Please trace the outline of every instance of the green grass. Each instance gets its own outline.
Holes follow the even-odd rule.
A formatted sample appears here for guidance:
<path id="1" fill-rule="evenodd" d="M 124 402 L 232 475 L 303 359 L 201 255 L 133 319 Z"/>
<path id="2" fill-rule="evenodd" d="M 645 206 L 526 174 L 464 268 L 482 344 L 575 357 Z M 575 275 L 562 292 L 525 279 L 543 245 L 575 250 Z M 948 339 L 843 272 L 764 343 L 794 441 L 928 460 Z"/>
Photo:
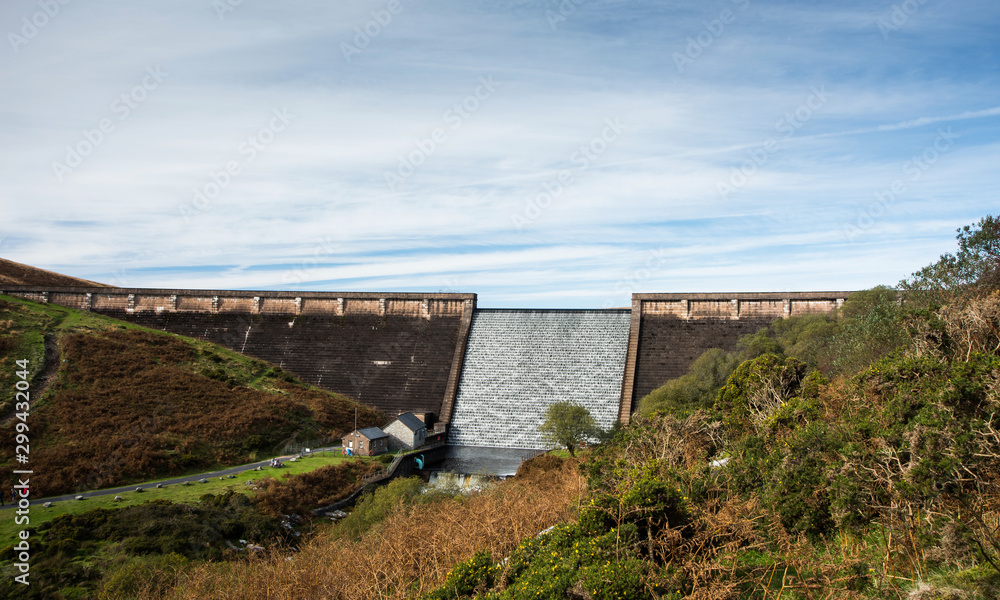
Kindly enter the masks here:
<path id="1" fill-rule="evenodd" d="M 148 487 L 157 484 L 157 480 L 135 485 L 145 488 L 142 493 L 132 491 L 121 493 L 122 501 L 116 502 L 113 495 L 87 498 L 79 501 L 71 500 L 54 503 L 50 508 L 44 508 L 40 505 L 32 505 L 30 511 L 30 528 L 35 528 L 45 522 L 65 514 L 79 514 L 94 508 L 117 508 L 139 504 L 154 499 L 163 499 L 179 503 L 197 503 L 203 494 L 220 494 L 231 489 L 237 492 L 252 492 L 252 487 L 245 484 L 249 480 L 258 480 L 266 476 L 278 477 L 309 472 L 325 466 L 353 460 L 374 460 L 344 457 L 335 451 L 306 457 L 295 462 L 284 462 L 285 467 L 276 470 L 265 467 L 262 471 L 253 471 L 239 474 L 233 479 L 208 478 L 207 483 L 171 484 L 162 488 Z M 15 544 L 17 535 L 25 526 L 15 524 L 15 512 L 11 510 L 0 511 L 0 549 Z"/>
<path id="2" fill-rule="evenodd" d="M 38 494 L 52 495 L 93 487 L 117 487 L 117 482 L 139 482 L 171 473 L 192 474 L 266 458 L 283 453 L 288 444 L 318 446 L 353 428 L 356 403 L 345 396 L 304 383 L 278 367 L 209 342 L 135 325 L 94 313 L 0 295 L 0 419 L 12 419 L 20 359 L 30 359 L 32 466 L 40 471 Z M 126 450 L 135 442 L 127 433 L 152 398 L 163 407 L 158 421 L 144 429 L 140 440 L 144 454 Z M 60 348 L 59 370 L 44 393 L 38 375 L 44 365 L 45 337 L 56 337 Z M 12 423 L 1 432 L 0 476 L 15 468 Z M 364 426 L 383 424 L 385 417 L 369 407 L 361 406 Z M 116 366 L 119 377 L 104 377 L 103 365 Z M 152 455 L 157 467 L 145 468 L 143 459 Z M 101 430 L 78 426 L 83 423 L 99 423 Z M 122 352 L 121 343 L 132 344 L 132 352 Z M 191 398 L 201 398 L 201 405 L 192 406 Z M 74 419 L 62 421 L 72 411 Z M 113 473 L 111 480 L 99 474 Z"/>
<path id="3" fill-rule="evenodd" d="M 144 327 L 86 311 L 80 311 L 52 304 L 45 304 L 12 296 L 0 295 L 0 299 L 19 305 L 20 310 L 0 310 L 0 319 L 9 319 L 15 322 L 12 329 L 20 331 L 20 342 L 15 349 L 6 353 L 11 360 L 25 358 L 31 360 L 30 369 L 33 378 L 42 367 L 44 360 L 44 342 L 43 333 L 71 333 L 112 329 L 145 331 L 185 340 L 191 346 L 198 351 L 198 358 L 191 364 L 194 371 L 212 368 L 220 369 L 247 387 L 268 391 L 276 391 L 273 386 L 266 385 L 264 375 L 271 366 L 267 363 L 211 343 Z"/>
<path id="4" fill-rule="evenodd" d="M 221 370 L 244 386 L 262 391 L 288 394 L 274 386 L 274 378 L 266 376 L 273 365 L 212 343 L 137 325 L 95 313 L 67 308 L 58 305 L 41 303 L 13 296 L 0 295 L 0 299 L 21 306 L 17 309 L 7 311 L 0 305 L 0 320 L 13 320 L 13 329 L 20 334 L 17 347 L 5 353 L 10 365 L 1 363 L 6 373 L 0 373 L 0 381 L 9 377 L 12 383 L 0 391 L 4 396 L 12 395 L 13 381 L 13 360 L 28 358 L 30 362 L 31 378 L 35 377 L 44 364 L 44 333 L 62 334 L 113 329 L 142 331 L 184 340 L 197 351 L 197 359 L 188 365 L 190 370 L 196 372 L 215 369 Z M 307 388 L 328 393 L 328 391 L 291 377 L 287 379 Z"/>

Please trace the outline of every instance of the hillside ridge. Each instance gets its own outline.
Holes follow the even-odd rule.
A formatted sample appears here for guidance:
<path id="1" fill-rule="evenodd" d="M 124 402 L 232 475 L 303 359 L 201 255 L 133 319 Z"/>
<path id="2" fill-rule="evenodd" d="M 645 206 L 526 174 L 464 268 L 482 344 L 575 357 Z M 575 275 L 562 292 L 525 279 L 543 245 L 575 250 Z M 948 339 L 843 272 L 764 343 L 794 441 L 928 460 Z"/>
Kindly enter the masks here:
<path id="1" fill-rule="evenodd" d="M 32 266 L 0 258 L 0 283 L 15 285 L 48 285 L 69 287 L 74 286 L 99 287 L 115 287 L 109 285 L 66 275 Z"/>

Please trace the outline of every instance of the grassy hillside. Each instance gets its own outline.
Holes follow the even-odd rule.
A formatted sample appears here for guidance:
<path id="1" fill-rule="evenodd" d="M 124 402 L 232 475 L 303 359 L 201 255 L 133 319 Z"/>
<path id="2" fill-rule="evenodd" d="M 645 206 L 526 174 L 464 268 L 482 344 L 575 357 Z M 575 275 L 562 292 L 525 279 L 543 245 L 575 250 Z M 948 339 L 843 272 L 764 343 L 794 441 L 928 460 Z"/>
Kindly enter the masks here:
<path id="1" fill-rule="evenodd" d="M 192 568 L 206 561 L 223 564 L 242 561 L 262 551 L 292 553 L 303 537 L 323 527 L 325 519 L 286 517 L 303 503 L 337 501 L 362 486 L 364 476 L 383 467 L 377 460 L 336 456 L 322 458 L 314 456 L 288 465 L 278 480 L 264 473 L 253 472 L 253 486 L 234 480 L 146 489 L 142 494 L 127 492 L 121 502 L 113 502 L 110 497 L 90 498 L 82 502 L 61 502 L 47 509 L 39 507 L 32 508 L 31 586 L 27 588 L 13 580 L 15 554 L 13 537 L 0 547 L 0 599 L 37 600 L 119 597 L 148 597 L 141 591 L 144 586 L 167 584 L 179 570 Z"/>
<path id="2" fill-rule="evenodd" d="M 356 406 L 359 426 L 382 425 L 384 416 L 345 397 L 305 385 L 279 369 L 209 343 L 130 325 L 100 315 L 0 296 L 0 413 L 5 422 L 0 447 L 3 451 L 0 475 L 9 477 L 13 464 L 15 434 L 13 414 L 18 360 L 29 359 L 31 412 L 28 418 L 33 494 L 48 495 L 100 488 L 263 458 L 280 452 L 286 443 L 337 437 L 353 427 Z"/>
<path id="3" fill-rule="evenodd" d="M 28 265 L 0 258 L 0 283 L 18 285 L 106 287 L 110 286 L 49 271 Z"/>

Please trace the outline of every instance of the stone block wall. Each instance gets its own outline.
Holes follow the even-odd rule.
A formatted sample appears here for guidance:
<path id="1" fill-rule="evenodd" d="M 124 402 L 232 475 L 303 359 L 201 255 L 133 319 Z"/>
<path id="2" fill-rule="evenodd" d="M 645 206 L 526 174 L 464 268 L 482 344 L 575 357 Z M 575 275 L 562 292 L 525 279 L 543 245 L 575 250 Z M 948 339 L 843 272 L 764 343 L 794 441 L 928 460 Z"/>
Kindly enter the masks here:
<path id="1" fill-rule="evenodd" d="M 31 289 L 13 285 L 0 292 L 94 312 L 157 329 L 210 341 L 274 364 L 315 385 L 344 394 L 379 409 L 391 417 L 403 412 L 430 412 L 442 415 L 442 405 L 452 404 L 459 370 L 452 368 L 457 355 L 464 351 L 466 330 L 477 300 L 474 294 L 379 294 L 131 289 Z"/>
<path id="2" fill-rule="evenodd" d="M 740 337 L 755 332 L 777 318 L 836 311 L 850 292 L 691 294 L 633 294 L 632 310 L 476 310 L 476 294 L 400 294 L 309 292 L 274 292 L 13 286 L 3 285 L 0 292 L 96 312 L 155 328 L 208 340 L 273 363 L 318 386 L 348 395 L 394 416 L 403 412 L 439 414 L 438 430 L 451 424 L 450 441 L 456 444 L 521 448 L 542 448 L 537 428 L 549 403 L 568 398 L 589 407 L 603 428 L 618 419 L 627 423 L 639 399 L 667 381 L 683 375 L 694 360 L 710 347 L 732 350 Z"/>
<path id="3" fill-rule="evenodd" d="M 633 294 L 632 319 L 627 362 L 624 371 L 619 419 L 627 424 L 638 403 L 643 397 L 669 380 L 682 376 L 698 356 L 712 347 L 732 351 L 739 338 L 757 331 L 779 318 L 820 313 L 831 314 L 842 305 L 850 292 L 802 292 L 794 293 L 666 294 Z"/>

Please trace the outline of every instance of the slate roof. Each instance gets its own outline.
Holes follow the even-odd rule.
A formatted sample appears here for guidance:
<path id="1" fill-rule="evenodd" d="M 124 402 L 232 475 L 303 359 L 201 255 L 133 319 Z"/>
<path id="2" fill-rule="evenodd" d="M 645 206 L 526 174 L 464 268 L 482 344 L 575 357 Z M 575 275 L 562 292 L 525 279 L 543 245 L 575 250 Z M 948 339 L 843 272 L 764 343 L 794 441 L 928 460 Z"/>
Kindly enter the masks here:
<path id="1" fill-rule="evenodd" d="M 407 412 L 397 416 L 397 419 L 410 430 L 415 432 L 427 426 L 411 412 Z"/>
<path id="2" fill-rule="evenodd" d="M 388 437 L 388 435 L 380 429 L 376 427 L 369 427 L 362 429 L 358 430 L 359 433 L 369 439 L 369 440 L 373 440 L 385 437 Z"/>

